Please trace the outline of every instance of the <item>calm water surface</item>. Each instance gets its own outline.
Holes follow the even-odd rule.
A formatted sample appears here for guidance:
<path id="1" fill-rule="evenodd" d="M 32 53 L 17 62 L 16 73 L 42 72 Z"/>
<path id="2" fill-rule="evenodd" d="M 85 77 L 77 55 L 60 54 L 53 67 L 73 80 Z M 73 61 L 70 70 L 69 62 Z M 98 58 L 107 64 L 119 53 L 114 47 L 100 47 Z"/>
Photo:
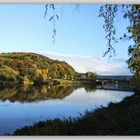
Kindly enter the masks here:
<path id="1" fill-rule="evenodd" d="M 78 117 L 79 115 L 80 114 L 84 114 L 85 110 L 89 111 L 94 110 L 103 106 L 107 107 L 110 102 L 116 103 L 122 101 L 125 97 L 133 95 L 135 93 L 128 91 L 123 91 L 103 90 L 95 89 L 95 87 L 88 86 L 86 87 L 69 87 L 71 86 L 63 87 L 47 87 L 43 86 L 45 87 L 25 87 L 6 88 L 0 89 L 0 134 L 8 133 L 12 133 L 13 132 L 18 128 L 20 128 L 24 126 L 30 125 L 41 120 L 57 118 L 64 119 L 62 118 L 73 117 Z"/>

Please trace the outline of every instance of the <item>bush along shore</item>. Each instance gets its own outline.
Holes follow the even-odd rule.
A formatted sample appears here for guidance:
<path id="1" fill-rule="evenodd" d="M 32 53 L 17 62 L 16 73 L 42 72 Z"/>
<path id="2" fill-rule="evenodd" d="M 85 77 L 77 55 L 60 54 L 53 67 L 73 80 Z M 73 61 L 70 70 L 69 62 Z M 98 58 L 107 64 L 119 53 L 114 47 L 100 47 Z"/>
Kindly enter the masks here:
<path id="1" fill-rule="evenodd" d="M 58 119 L 51 120 L 41 121 L 31 126 L 27 126 L 23 128 L 19 129 L 18 129 L 11 135 L 140 135 L 140 107 L 140 95 L 136 93 L 133 96 L 125 98 L 123 101 L 117 104 L 112 103 L 111 102 L 107 108 L 105 107 L 98 109 L 92 112 L 87 112 L 82 116 L 76 119 L 72 119 L 72 118 L 62 120 Z"/>

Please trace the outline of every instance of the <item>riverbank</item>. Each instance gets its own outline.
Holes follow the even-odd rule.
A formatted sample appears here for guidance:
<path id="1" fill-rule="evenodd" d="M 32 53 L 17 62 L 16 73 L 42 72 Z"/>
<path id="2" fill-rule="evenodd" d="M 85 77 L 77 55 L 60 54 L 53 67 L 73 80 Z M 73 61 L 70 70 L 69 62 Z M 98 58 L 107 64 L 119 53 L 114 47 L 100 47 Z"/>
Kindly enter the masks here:
<path id="1" fill-rule="evenodd" d="M 140 96 L 139 94 L 135 94 L 134 96 L 128 97 L 118 104 L 110 103 L 108 107 L 106 108 L 97 109 L 95 112 L 86 112 L 85 115 L 77 119 L 67 119 L 63 120 L 63 121 L 59 119 L 49 120 L 43 121 L 33 125 L 34 126 L 30 126 L 19 129 L 16 130 L 13 135 L 140 135 L 140 107 Z"/>
<path id="2" fill-rule="evenodd" d="M 86 85 L 97 85 L 98 83 L 94 81 L 89 81 L 91 80 L 87 81 L 89 80 L 77 80 L 79 79 L 71 80 L 57 79 L 52 79 L 52 80 L 54 84 L 55 85 L 68 86 L 66 85 L 72 86 L 70 85 L 74 86 L 75 84 L 75 86 Z M 49 84 L 52 82 L 48 83 Z"/>

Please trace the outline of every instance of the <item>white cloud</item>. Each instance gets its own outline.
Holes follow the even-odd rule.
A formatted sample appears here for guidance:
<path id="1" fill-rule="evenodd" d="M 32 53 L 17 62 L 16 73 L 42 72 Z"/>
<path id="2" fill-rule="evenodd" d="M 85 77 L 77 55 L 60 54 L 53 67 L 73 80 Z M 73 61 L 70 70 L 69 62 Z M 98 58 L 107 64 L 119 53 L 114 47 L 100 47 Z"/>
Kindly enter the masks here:
<path id="1" fill-rule="evenodd" d="M 78 72 L 85 73 L 83 72 L 92 71 L 98 73 L 96 74 L 105 75 L 129 75 L 131 74 L 128 68 L 127 67 L 126 60 L 122 59 L 112 59 L 108 60 L 104 58 L 96 58 L 89 56 L 73 55 L 67 55 L 54 52 L 49 52 L 45 53 L 44 52 L 40 53 L 42 54 L 53 59 L 61 60 L 65 61 L 74 67 L 74 69 Z"/>

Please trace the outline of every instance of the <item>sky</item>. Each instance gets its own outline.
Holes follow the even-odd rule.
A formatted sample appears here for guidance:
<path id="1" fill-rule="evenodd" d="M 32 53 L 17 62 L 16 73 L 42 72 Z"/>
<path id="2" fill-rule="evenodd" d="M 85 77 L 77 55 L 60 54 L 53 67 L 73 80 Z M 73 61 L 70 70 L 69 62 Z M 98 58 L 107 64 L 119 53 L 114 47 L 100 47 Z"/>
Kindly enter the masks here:
<path id="1" fill-rule="evenodd" d="M 59 16 L 59 20 L 56 24 L 56 41 L 54 46 L 52 40 L 52 24 L 48 21 L 49 15 L 53 11 L 49 11 L 48 16 L 44 19 L 45 4 L 24 4 L 18 5 L 12 4 L 7 5 L 1 4 L 0 7 L 0 20 L 1 18 L 0 27 L 0 52 L 33 52 L 42 54 L 54 59 L 62 60 L 66 61 L 74 67 L 76 71 L 81 72 L 93 71 L 101 75 L 129 75 L 131 74 L 127 66 L 126 61 L 128 58 L 128 46 L 134 42 L 130 41 L 121 41 L 115 46 L 117 55 L 109 60 L 109 56 L 102 57 L 107 48 L 104 29 L 102 28 L 104 23 L 103 19 L 99 18 L 98 15 L 100 5 L 92 4 L 87 4 L 79 5 L 78 10 L 75 5 L 70 5 L 66 4 L 60 5 L 59 3 L 56 7 L 56 11 Z M 126 32 L 126 28 L 129 23 L 127 20 L 123 20 L 122 13 L 119 13 L 116 19 L 115 25 L 117 33 L 117 39 L 122 35 L 122 33 Z"/>

